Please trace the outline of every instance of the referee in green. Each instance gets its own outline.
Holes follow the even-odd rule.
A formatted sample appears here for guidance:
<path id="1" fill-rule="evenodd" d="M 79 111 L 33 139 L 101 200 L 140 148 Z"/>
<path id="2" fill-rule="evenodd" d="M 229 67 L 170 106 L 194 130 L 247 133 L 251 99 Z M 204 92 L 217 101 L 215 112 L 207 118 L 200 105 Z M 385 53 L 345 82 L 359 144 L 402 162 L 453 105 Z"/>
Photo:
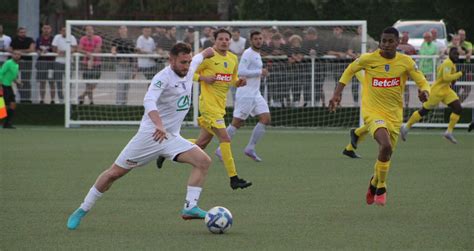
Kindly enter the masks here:
<path id="1" fill-rule="evenodd" d="M 12 53 L 12 58 L 6 61 L 2 66 L 0 70 L 0 82 L 2 86 L 4 99 L 5 100 L 5 104 L 7 108 L 7 116 L 3 124 L 3 128 L 15 129 L 12 124 L 12 119 L 14 115 L 16 105 L 15 100 L 15 95 L 12 86 L 13 81 L 18 85 L 22 84 L 17 81 L 19 70 L 19 63 L 21 56 L 21 52 L 14 50 Z"/>

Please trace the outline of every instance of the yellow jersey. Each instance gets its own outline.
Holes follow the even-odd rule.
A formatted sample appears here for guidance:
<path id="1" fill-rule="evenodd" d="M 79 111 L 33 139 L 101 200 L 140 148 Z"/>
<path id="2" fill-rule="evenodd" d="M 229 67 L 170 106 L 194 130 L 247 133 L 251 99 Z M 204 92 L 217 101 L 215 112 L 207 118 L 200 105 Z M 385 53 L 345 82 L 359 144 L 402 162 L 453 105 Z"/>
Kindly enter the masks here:
<path id="1" fill-rule="evenodd" d="M 447 93 L 447 92 L 452 89 L 450 88 L 452 81 L 456 80 L 462 76 L 462 71 L 456 72 L 456 67 L 454 63 L 448 58 L 444 60 L 442 64 L 438 66 L 437 70 L 437 74 L 435 82 L 432 84 L 431 89 L 432 93 Z"/>
<path id="2" fill-rule="evenodd" d="M 223 117 L 225 114 L 226 100 L 228 91 L 231 85 L 235 85 L 238 79 L 238 59 L 236 55 L 228 51 L 225 56 L 216 53 L 213 57 L 205 59 L 197 69 L 196 73 L 202 76 L 215 76 L 217 80 L 213 83 L 211 85 L 200 80 L 201 92 L 199 99 L 199 109 L 201 114 L 206 113 L 210 113 L 218 117 Z"/>
<path id="3" fill-rule="evenodd" d="M 417 68 L 416 63 L 408 56 L 397 52 L 393 59 L 386 59 L 380 55 L 381 50 L 377 50 L 371 53 L 367 53 L 362 55 L 348 66 L 345 70 L 339 81 L 340 83 L 345 84 L 349 83 L 354 75 L 361 70 L 365 70 L 365 75 L 363 81 L 361 106 L 363 118 L 374 113 L 381 116 L 392 122 L 401 123 L 403 120 L 403 96 L 406 83 L 409 75 L 421 90 L 430 90 L 429 85 L 424 76 Z"/>

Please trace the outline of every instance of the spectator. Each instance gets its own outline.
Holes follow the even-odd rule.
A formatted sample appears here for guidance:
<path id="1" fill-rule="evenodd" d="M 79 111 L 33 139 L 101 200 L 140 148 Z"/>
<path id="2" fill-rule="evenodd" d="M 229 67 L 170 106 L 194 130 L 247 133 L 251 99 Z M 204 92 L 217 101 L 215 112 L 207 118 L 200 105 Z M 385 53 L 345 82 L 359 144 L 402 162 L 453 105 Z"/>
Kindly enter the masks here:
<path id="1" fill-rule="evenodd" d="M 143 54 L 155 54 L 156 50 L 156 46 L 154 40 L 150 36 L 151 32 L 151 28 L 145 26 L 142 30 L 142 35 L 138 37 L 136 44 L 136 49 L 138 53 Z M 151 81 L 156 72 L 156 63 L 153 58 L 145 57 L 139 57 L 137 61 L 138 61 L 138 71 L 143 73 L 146 79 Z"/>
<path id="2" fill-rule="evenodd" d="M 311 27 L 306 30 L 306 33 L 302 45 L 303 50 L 305 54 L 314 56 L 319 57 L 323 56 L 325 53 L 323 47 L 319 38 L 317 30 Z M 315 63 L 314 76 L 314 100 L 315 104 L 319 103 L 320 99 L 323 106 L 325 102 L 325 98 L 323 90 L 323 85 L 325 70 L 325 65 L 320 59 L 316 59 Z M 309 101 L 305 96 L 305 102 Z M 311 90 L 311 86 L 309 86 L 309 90 Z"/>
<path id="3" fill-rule="evenodd" d="M 0 23 L 0 53 L 5 53 L 9 51 L 10 51 L 10 46 L 12 41 L 10 37 L 4 34 L 3 33 L 3 27 Z M 4 62 L 8 59 L 8 56 L 6 55 L 0 55 L 0 68 Z"/>
<path id="4" fill-rule="evenodd" d="M 215 41 L 215 39 L 213 35 L 214 33 L 217 29 L 216 27 L 210 27 L 210 37 L 209 37 L 205 40 L 206 41 L 202 43 L 203 47 L 203 49 L 205 49 L 213 46 Z"/>
<path id="5" fill-rule="evenodd" d="M 267 48 L 265 48 L 264 54 L 266 55 L 277 56 L 286 55 L 287 50 L 287 46 L 282 43 L 282 38 L 280 34 L 278 33 L 277 33 L 272 36 L 272 40 L 270 44 Z"/>
<path id="6" fill-rule="evenodd" d="M 157 46 L 159 54 L 161 54 L 167 56 L 169 52 L 173 45 L 177 43 L 176 34 L 176 27 L 167 26 L 165 29 L 166 31 L 164 35 L 165 36 L 160 37 L 158 41 L 157 42 Z"/>
<path id="7" fill-rule="evenodd" d="M 192 27 L 188 27 L 186 30 L 183 42 L 189 44 L 193 50 L 194 52 L 195 34 L 195 29 Z M 199 47 L 202 47 L 200 43 L 200 40 L 199 43 Z"/>
<path id="8" fill-rule="evenodd" d="M 63 79 L 65 72 L 65 54 L 68 44 L 66 40 L 66 28 L 62 27 L 59 34 L 55 36 L 52 42 L 53 52 L 58 54 L 55 60 L 54 69 L 54 80 L 56 81 L 56 85 L 59 101 L 62 104 L 64 100 L 63 89 Z M 74 53 L 77 49 L 77 41 L 75 37 L 71 35 L 70 43 L 71 49 L 71 53 Z"/>
<path id="9" fill-rule="evenodd" d="M 20 72 L 22 83 L 22 85 L 18 87 L 18 89 L 20 96 L 20 103 L 31 103 L 31 85 L 32 61 L 32 56 L 22 56 L 19 65 Z M 23 27 L 19 27 L 17 30 L 17 34 L 12 40 L 11 46 L 11 50 L 16 50 L 20 51 L 24 55 L 30 53 L 35 52 L 35 41 L 30 37 L 26 37 L 27 30 Z"/>
<path id="10" fill-rule="evenodd" d="M 401 35 L 399 46 L 398 44 L 397 51 L 399 51 L 401 53 L 408 55 L 416 55 L 416 50 L 412 45 L 408 43 L 409 39 L 409 33 L 407 32 L 402 32 L 402 37 Z"/>
<path id="11" fill-rule="evenodd" d="M 229 49 L 231 52 L 235 54 L 239 57 L 241 56 L 246 47 L 246 39 L 242 37 L 241 38 L 240 30 L 237 28 L 233 28 L 232 31 L 232 38 L 230 42 Z"/>
<path id="12" fill-rule="evenodd" d="M 292 35 L 290 38 L 289 36 L 287 48 L 287 51 L 290 55 L 293 50 L 298 50 L 298 52 L 303 52 L 304 55 L 304 52 L 302 46 L 303 40 L 301 36 L 297 35 Z"/>
<path id="13" fill-rule="evenodd" d="M 213 36 L 212 30 L 214 30 L 209 26 L 207 26 L 203 28 L 202 35 L 203 35 L 200 39 L 200 44 L 204 46 L 205 42 L 209 40 L 211 40 L 211 39 Z M 211 47 L 213 44 L 212 42 Z"/>
<path id="14" fill-rule="evenodd" d="M 122 57 L 118 57 L 116 67 L 117 78 L 125 81 L 117 83 L 116 98 L 116 105 L 126 105 L 128 98 L 128 92 L 130 85 L 126 80 L 132 79 L 135 74 L 134 60 L 132 58 Z M 125 26 L 121 26 L 118 30 L 119 37 L 114 39 L 112 43 L 111 53 L 115 55 L 116 53 L 123 54 L 127 54 L 134 53 L 135 49 L 134 44 L 132 40 L 128 38 L 128 28 Z"/>
<path id="15" fill-rule="evenodd" d="M 289 50 L 290 52 L 288 56 L 288 68 L 286 85 L 283 88 L 288 90 L 288 92 L 284 92 L 289 94 L 289 87 L 291 87 L 292 98 L 289 99 L 292 101 L 291 106 L 299 107 L 306 106 L 311 100 L 311 62 L 304 59 L 304 52 L 302 48 L 296 46 Z M 303 91 L 303 100 L 301 100 L 301 94 Z M 290 44 L 292 40 L 290 37 Z M 297 34 L 292 36 L 298 36 Z"/>
<path id="16" fill-rule="evenodd" d="M 436 45 L 438 49 L 438 55 L 442 55 L 446 49 L 446 45 L 441 40 L 437 38 L 438 36 L 438 32 L 436 28 L 433 28 L 429 30 L 432 35 L 433 42 L 437 44 Z"/>
<path id="17" fill-rule="evenodd" d="M 419 55 L 426 56 L 433 56 L 438 54 L 438 49 L 436 45 L 433 41 L 431 32 L 426 32 L 424 33 L 423 34 L 424 42 L 422 43 L 419 51 Z M 419 67 L 421 71 L 429 81 L 435 80 L 434 79 L 434 64 L 435 60 L 432 58 L 421 58 L 419 62 Z"/>
<path id="18" fill-rule="evenodd" d="M 473 76 L 471 60 L 472 52 L 472 43 L 466 40 L 466 33 L 464 29 L 459 29 L 458 32 L 460 48 L 465 51 L 464 58 L 460 58 L 459 63 L 459 69 L 465 73 L 458 81 L 473 81 Z M 458 93 L 461 103 L 465 101 L 469 95 L 471 91 L 471 85 L 465 85 L 463 86 L 459 85 L 455 85 L 454 90 Z"/>
<path id="19" fill-rule="evenodd" d="M 94 28 L 89 25 L 85 27 L 85 36 L 81 37 L 79 42 L 79 46 L 78 51 L 85 54 L 81 63 L 81 67 L 83 72 L 83 79 L 86 80 L 91 79 L 95 80 L 100 78 L 101 74 L 101 61 L 99 56 L 93 56 L 92 53 L 100 53 L 102 48 L 102 39 L 99 35 L 94 35 Z M 93 96 L 93 92 L 97 85 L 97 83 L 86 83 L 86 87 L 84 92 L 78 97 L 79 104 L 83 104 L 85 96 L 88 97 L 91 105 L 94 104 Z"/>
<path id="20" fill-rule="evenodd" d="M 408 55 L 416 55 L 416 50 L 412 45 L 408 43 L 409 39 L 409 33 L 407 32 L 402 32 L 402 36 L 401 36 L 399 45 L 397 47 L 397 51 L 399 51 L 401 53 Z M 409 98 L 410 100 L 409 94 L 410 90 L 409 92 L 410 87 L 408 84 L 405 88 L 404 94 L 404 98 L 405 106 L 406 107 L 408 108 L 409 104 Z"/>
<path id="21" fill-rule="evenodd" d="M 166 28 L 161 26 L 157 26 L 156 28 L 155 26 L 155 31 L 151 36 L 155 42 L 155 46 L 158 47 L 158 44 L 157 44 L 160 39 L 165 36 L 166 30 Z"/>
<path id="22" fill-rule="evenodd" d="M 54 68 L 54 56 L 44 56 L 44 54 L 53 52 L 52 45 L 53 37 L 51 33 L 52 29 L 49 24 L 45 24 L 42 26 L 40 38 L 39 36 L 36 41 L 36 46 L 37 52 L 39 56 L 36 63 L 36 79 L 40 84 L 40 104 L 44 104 L 45 93 L 46 89 L 46 83 L 48 83 L 50 90 L 50 96 L 51 100 L 50 103 L 53 104 L 55 103 L 56 90 L 54 80 L 53 82 Z"/>
<path id="23" fill-rule="evenodd" d="M 15 49 L 12 53 L 12 59 L 7 60 L 0 68 L 0 83 L 2 90 L 5 103 L 7 110 L 7 116 L 4 121 L 3 128 L 8 129 L 15 129 L 12 124 L 12 120 L 14 115 L 16 106 L 15 95 L 12 86 L 13 81 L 18 85 L 20 85 L 17 79 L 18 77 L 19 66 L 18 64 L 20 60 L 21 56 L 20 52 Z"/>
<path id="24" fill-rule="evenodd" d="M 343 28 L 340 26 L 335 26 L 333 29 L 333 33 L 331 37 L 326 41 L 327 54 L 335 58 L 326 60 L 329 69 L 327 70 L 331 73 L 332 78 L 335 82 L 335 86 L 337 86 L 338 81 L 344 70 L 346 66 L 350 61 L 347 54 L 348 49 L 349 45 L 349 41 L 343 34 Z"/>

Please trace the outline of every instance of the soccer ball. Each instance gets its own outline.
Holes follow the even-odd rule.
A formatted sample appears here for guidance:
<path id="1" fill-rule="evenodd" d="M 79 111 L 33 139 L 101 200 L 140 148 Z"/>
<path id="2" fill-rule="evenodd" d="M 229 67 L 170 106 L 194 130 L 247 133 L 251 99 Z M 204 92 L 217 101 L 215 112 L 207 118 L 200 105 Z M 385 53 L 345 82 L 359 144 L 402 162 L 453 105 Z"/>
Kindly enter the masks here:
<path id="1" fill-rule="evenodd" d="M 211 208 L 207 213 L 205 217 L 205 223 L 209 231 L 215 234 L 222 234 L 229 230 L 231 228 L 233 221 L 231 212 L 227 209 L 223 207 L 219 206 L 218 206 Z"/>

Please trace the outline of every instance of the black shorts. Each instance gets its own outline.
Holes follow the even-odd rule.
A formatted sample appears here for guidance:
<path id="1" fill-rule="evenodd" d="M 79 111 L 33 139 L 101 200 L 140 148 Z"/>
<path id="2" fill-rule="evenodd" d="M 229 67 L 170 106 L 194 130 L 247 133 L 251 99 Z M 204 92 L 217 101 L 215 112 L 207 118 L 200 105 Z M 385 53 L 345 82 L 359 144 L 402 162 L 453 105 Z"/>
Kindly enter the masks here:
<path id="1" fill-rule="evenodd" d="M 3 91 L 3 97 L 6 105 L 8 106 L 10 103 L 15 102 L 15 95 L 12 86 L 6 86 L 2 85 Z"/>
<path id="2" fill-rule="evenodd" d="M 54 63 L 56 62 L 52 61 L 48 61 L 42 60 L 44 61 L 37 61 L 36 66 L 37 72 L 36 77 L 38 81 L 44 81 L 48 80 L 53 79 L 54 75 L 53 77 Z"/>
<path id="3" fill-rule="evenodd" d="M 100 79 L 101 73 L 101 65 L 94 65 L 92 69 L 88 69 L 87 66 L 83 65 L 81 65 L 81 67 L 83 78 L 84 80 L 91 79 Z"/>

